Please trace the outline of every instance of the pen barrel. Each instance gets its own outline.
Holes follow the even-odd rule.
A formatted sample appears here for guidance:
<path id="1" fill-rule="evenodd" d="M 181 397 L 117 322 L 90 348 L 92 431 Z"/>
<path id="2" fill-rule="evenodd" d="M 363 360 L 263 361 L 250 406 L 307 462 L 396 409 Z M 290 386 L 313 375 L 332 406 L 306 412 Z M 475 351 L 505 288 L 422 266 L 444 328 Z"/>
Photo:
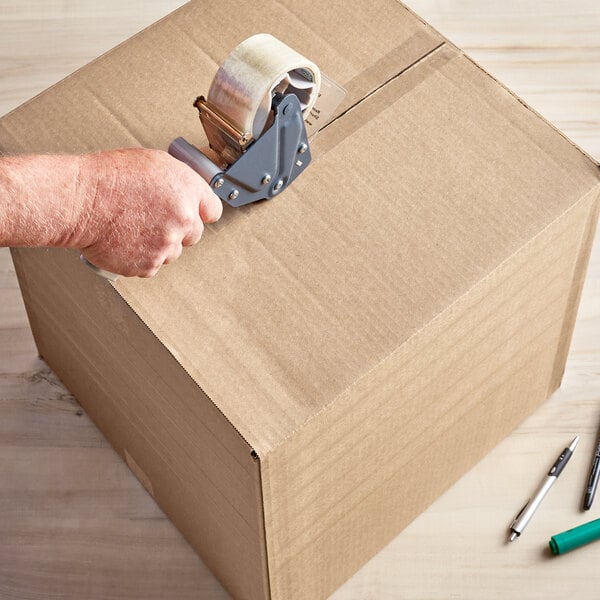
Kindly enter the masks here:
<path id="1" fill-rule="evenodd" d="M 598 442 L 592 462 L 587 484 L 585 490 L 583 504 L 584 510 L 589 510 L 593 502 L 596 492 L 600 476 L 600 442 Z"/>
<path id="2" fill-rule="evenodd" d="M 554 555 L 560 555 L 587 544 L 593 541 L 600 539 L 600 518 L 551 537 L 549 544 L 551 550 Z"/>
<path id="3" fill-rule="evenodd" d="M 591 471 L 586 490 L 586 494 L 590 495 L 593 499 L 598 483 L 600 476 L 600 460 L 595 460 Z"/>
<path id="4" fill-rule="evenodd" d="M 552 486 L 556 481 L 556 476 L 548 476 L 541 485 L 537 492 L 517 518 L 511 527 L 511 530 L 519 534 L 524 530 L 538 508 L 544 498 Z"/>
<path id="5" fill-rule="evenodd" d="M 548 473 L 546 478 L 542 484 L 534 497 L 522 510 L 516 518 L 510 528 L 512 532 L 510 539 L 512 542 L 525 528 L 549 490 L 556 481 L 559 476 L 571 457 L 579 441 L 579 436 L 576 436 L 568 447 L 564 449 Z"/>

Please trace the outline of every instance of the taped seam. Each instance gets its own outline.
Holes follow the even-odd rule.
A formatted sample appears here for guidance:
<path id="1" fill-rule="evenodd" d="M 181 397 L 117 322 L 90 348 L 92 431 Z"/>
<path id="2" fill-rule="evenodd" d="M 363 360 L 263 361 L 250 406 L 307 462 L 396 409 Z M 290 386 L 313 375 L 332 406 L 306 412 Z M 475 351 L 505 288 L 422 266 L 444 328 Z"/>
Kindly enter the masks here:
<path id="1" fill-rule="evenodd" d="M 441 42 L 433 48 L 413 62 L 369 92 L 369 93 L 357 101 L 332 120 L 325 124 L 318 132 L 322 132 L 331 125 L 335 123 L 379 91 L 410 70 L 416 67 L 421 63 L 440 50 L 444 46 L 446 45 L 446 42 Z"/>

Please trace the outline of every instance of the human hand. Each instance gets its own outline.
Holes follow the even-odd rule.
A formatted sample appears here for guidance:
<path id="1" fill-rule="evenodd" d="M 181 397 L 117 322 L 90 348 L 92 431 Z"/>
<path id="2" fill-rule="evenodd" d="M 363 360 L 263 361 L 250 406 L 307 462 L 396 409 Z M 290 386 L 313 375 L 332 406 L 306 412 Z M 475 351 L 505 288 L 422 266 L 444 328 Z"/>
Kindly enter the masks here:
<path id="1" fill-rule="evenodd" d="M 83 256 L 96 267 L 121 275 L 147 277 L 155 275 L 162 265 L 175 261 L 180 255 L 184 246 L 189 246 L 199 242 L 205 224 L 217 221 L 222 213 L 222 204 L 205 180 L 187 166 L 163 151 L 134 148 L 108 151 L 80 156 L 78 184 L 76 194 L 81 197 L 82 206 L 69 245 L 80 248 Z"/>

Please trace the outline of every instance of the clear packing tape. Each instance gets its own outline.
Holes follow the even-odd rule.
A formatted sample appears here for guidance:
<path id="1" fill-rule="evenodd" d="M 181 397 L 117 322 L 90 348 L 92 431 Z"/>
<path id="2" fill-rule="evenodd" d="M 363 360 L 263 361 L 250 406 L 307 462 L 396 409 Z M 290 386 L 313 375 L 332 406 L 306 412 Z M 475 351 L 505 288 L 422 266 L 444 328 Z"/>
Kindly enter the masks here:
<path id="1" fill-rule="evenodd" d="M 347 93 L 328 78 L 323 78 L 318 66 L 270 34 L 257 34 L 240 43 L 230 54 L 219 69 L 210 87 L 206 100 L 237 129 L 248 134 L 253 139 L 257 139 L 271 123 L 272 115 L 271 106 L 273 94 L 277 92 L 284 94 L 293 93 L 299 98 L 309 137 L 316 130 L 315 126 L 311 132 L 312 121 L 323 121 L 323 111 L 314 106 L 318 102 L 320 106 L 325 99 L 334 107 L 328 112 L 329 116 Z M 230 164 L 239 158 L 242 151 L 240 147 L 207 117 L 203 115 L 202 121 L 211 149 L 219 155 L 222 163 Z M 327 92 L 327 98 L 323 98 L 322 90 Z"/>

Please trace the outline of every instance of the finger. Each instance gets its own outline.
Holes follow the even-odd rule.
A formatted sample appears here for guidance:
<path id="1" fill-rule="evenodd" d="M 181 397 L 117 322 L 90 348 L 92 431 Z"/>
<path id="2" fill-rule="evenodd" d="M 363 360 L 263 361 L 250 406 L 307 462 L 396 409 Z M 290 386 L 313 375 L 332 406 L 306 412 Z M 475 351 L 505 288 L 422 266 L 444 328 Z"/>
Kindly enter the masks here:
<path id="1" fill-rule="evenodd" d="M 142 278 L 151 278 L 155 276 L 158 272 L 160 268 L 161 267 L 150 267 L 146 269 L 143 269 L 135 273 L 136 276 Z"/>
<path id="2" fill-rule="evenodd" d="M 164 260 L 163 264 L 170 264 L 174 262 L 181 256 L 183 249 L 182 244 L 174 245 L 169 252 Z"/>
<path id="3" fill-rule="evenodd" d="M 81 249 L 80 257 L 86 265 L 98 274 L 109 279 L 111 276 L 124 275 L 121 269 L 115 268 L 115 265 L 110 261 L 101 253 L 96 252 L 86 249 Z"/>
<path id="4" fill-rule="evenodd" d="M 181 242 L 183 246 L 190 246 L 194 245 L 199 242 L 202 236 L 204 228 L 203 220 L 198 216 L 196 216 L 193 221 L 193 224 L 183 238 Z"/>
<path id="5" fill-rule="evenodd" d="M 149 259 L 139 264 L 135 263 L 135 275 L 142 278 L 150 278 L 156 275 L 160 269 L 163 263 L 156 260 L 151 260 Z"/>
<path id="6" fill-rule="evenodd" d="M 219 220 L 223 211 L 223 206 L 221 201 L 217 195 L 207 186 L 201 196 L 199 207 L 199 213 L 201 218 L 204 223 L 213 223 Z"/>

